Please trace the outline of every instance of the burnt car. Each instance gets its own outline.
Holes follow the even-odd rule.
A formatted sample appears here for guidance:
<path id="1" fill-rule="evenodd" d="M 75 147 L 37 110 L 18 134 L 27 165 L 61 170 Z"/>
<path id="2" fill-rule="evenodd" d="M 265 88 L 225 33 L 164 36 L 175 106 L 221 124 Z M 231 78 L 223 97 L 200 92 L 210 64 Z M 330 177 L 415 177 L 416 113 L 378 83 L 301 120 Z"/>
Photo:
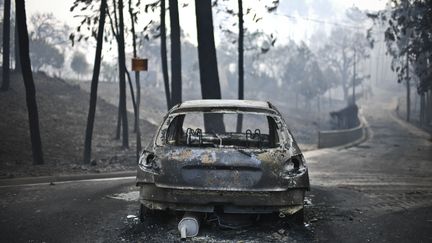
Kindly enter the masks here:
<path id="1" fill-rule="evenodd" d="M 303 221 L 303 212 L 305 191 L 309 190 L 308 170 L 302 153 L 278 110 L 270 102 L 241 100 L 194 100 L 184 102 L 172 108 L 164 118 L 151 143 L 141 154 L 138 167 L 136 185 L 140 187 L 141 218 L 155 210 L 168 210 L 213 213 L 213 212 L 254 214 L 269 213 L 278 213 L 282 215 L 294 215 Z"/>

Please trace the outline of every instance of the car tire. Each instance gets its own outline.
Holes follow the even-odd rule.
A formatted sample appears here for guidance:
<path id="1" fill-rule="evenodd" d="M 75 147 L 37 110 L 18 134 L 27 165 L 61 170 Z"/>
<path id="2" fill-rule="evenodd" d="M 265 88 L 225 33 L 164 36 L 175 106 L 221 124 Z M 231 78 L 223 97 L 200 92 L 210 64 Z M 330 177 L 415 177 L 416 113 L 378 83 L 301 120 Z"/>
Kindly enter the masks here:
<path id="1" fill-rule="evenodd" d="M 141 223 L 145 221 L 145 219 L 151 216 L 153 212 L 151 211 L 154 211 L 148 208 L 142 204 L 140 204 L 139 217 Z"/>
<path id="2" fill-rule="evenodd" d="M 302 209 L 298 211 L 291 216 L 291 220 L 294 224 L 299 225 L 303 225 L 304 223 L 304 209 Z"/>
<path id="3" fill-rule="evenodd" d="M 169 212 L 167 210 L 163 210 L 151 209 L 142 204 L 140 204 L 139 216 L 140 222 L 144 222 L 147 219 L 151 218 L 160 220 L 162 218 L 166 218 L 166 214 Z"/>

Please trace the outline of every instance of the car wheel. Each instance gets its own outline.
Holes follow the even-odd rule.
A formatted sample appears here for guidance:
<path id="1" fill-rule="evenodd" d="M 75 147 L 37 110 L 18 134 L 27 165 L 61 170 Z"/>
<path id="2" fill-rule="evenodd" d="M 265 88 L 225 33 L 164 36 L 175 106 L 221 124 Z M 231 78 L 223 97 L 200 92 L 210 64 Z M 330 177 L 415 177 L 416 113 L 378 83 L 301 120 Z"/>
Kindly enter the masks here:
<path id="1" fill-rule="evenodd" d="M 294 224 L 299 225 L 303 225 L 304 221 L 304 209 L 302 209 L 298 211 L 291 216 L 291 220 Z"/>
<path id="2" fill-rule="evenodd" d="M 148 208 L 142 204 L 140 204 L 139 217 L 140 221 L 143 222 L 144 222 L 146 218 L 150 217 L 152 214 L 152 210 Z"/>

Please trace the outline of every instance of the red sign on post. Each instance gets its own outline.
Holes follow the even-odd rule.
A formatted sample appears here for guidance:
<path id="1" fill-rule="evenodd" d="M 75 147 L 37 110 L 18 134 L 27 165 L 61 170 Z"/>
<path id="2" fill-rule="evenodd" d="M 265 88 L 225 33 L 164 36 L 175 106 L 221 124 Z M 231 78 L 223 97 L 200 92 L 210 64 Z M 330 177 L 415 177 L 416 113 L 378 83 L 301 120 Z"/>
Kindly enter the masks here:
<path id="1" fill-rule="evenodd" d="M 147 71 L 148 69 L 148 59 L 134 58 L 132 58 L 132 70 L 135 71 Z"/>

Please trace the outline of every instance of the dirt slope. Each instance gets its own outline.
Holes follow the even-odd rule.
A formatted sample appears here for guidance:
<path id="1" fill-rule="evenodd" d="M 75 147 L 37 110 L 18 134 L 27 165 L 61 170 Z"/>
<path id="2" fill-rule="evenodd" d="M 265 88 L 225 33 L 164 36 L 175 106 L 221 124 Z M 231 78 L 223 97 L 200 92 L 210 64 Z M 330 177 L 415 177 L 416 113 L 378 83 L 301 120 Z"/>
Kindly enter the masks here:
<path id="1" fill-rule="evenodd" d="M 38 105 L 42 143 L 45 161 L 45 165 L 39 166 L 32 166 L 31 148 L 28 127 L 28 121 L 24 87 L 22 79 L 19 75 L 11 74 L 11 90 L 0 93 L 0 177 L 5 177 L 29 175 L 47 175 L 78 172 L 97 172 L 119 170 L 133 168 L 135 162 L 134 158 L 135 134 L 130 132 L 130 150 L 122 150 L 120 142 L 113 139 L 115 131 L 117 115 L 117 108 L 101 99 L 98 99 L 94 132 L 93 147 L 93 157 L 98 164 L 94 166 L 83 166 L 81 162 L 83 152 L 84 136 L 88 111 L 89 93 L 80 89 L 79 86 L 71 85 L 60 79 L 49 77 L 42 73 L 37 73 L 35 76 L 36 93 Z M 155 129 L 154 125 L 142 120 L 141 125 L 143 144 L 147 144 Z M 129 113 L 128 117 L 130 131 L 132 127 L 133 116 Z"/>

